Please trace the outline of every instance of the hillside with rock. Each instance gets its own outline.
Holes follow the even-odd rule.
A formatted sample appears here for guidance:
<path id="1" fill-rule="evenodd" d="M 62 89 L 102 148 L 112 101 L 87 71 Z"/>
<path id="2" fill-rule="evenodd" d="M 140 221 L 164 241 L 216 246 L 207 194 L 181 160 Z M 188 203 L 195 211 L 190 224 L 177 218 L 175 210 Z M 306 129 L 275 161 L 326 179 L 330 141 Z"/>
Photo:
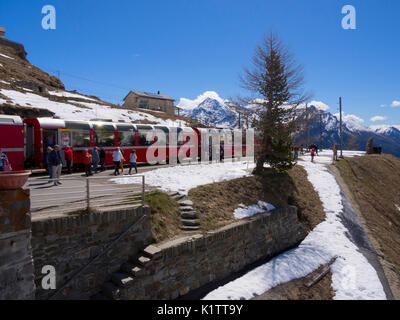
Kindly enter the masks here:
<path id="1" fill-rule="evenodd" d="M 3 39 L 0 43 L 0 114 L 18 115 L 23 118 L 36 117 L 51 117 L 75 120 L 87 120 L 100 119 L 111 120 L 116 122 L 121 121 L 146 124 L 161 124 L 171 126 L 197 125 L 197 121 L 181 116 L 170 116 L 163 113 L 144 110 L 136 111 L 104 101 L 94 96 L 85 95 L 75 91 L 66 91 L 64 83 L 56 77 L 47 73 L 31 64 L 26 57 L 26 53 L 23 45 Z"/>

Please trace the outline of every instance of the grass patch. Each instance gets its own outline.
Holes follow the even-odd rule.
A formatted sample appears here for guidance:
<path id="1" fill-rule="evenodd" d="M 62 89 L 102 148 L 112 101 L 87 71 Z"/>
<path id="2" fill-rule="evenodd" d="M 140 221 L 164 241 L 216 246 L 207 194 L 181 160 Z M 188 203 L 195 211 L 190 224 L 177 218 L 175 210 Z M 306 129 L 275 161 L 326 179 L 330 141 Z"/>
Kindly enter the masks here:
<path id="1" fill-rule="evenodd" d="M 396 299 L 400 299 L 400 211 L 395 207 L 400 204 L 400 190 L 399 186 L 400 176 L 400 159 L 390 155 L 365 155 L 342 160 L 335 164 L 341 176 L 348 187 L 354 200 L 358 204 L 360 213 L 365 222 L 369 233 L 378 242 L 379 246 L 376 250 L 384 256 L 383 267 Z"/>
<path id="2" fill-rule="evenodd" d="M 146 193 L 146 203 L 151 209 L 152 232 L 153 232 L 154 239 L 158 242 L 171 238 L 181 233 L 181 221 L 179 205 L 176 200 L 172 199 L 170 196 L 165 193 L 158 190 L 154 190 Z"/>
<path id="3" fill-rule="evenodd" d="M 250 205 L 257 203 L 260 200 L 273 204 L 277 208 L 291 205 L 298 206 L 298 211 L 299 219 L 307 231 L 311 230 L 319 223 L 325 219 L 325 214 L 320 200 L 318 195 L 311 184 L 308 180 L 306 171 L 300 166 L 296 166 L 287 173 L 277 173 L 270 169 L 265 170 L 262 175 L 241 178 L 197 187 L 189 191 L 189 196 L 193 201 L 200 218 L 202 231 L 207 231 L 216 229 L 236 221 L 233 215 L 233 211 L 241 204 Z"/>

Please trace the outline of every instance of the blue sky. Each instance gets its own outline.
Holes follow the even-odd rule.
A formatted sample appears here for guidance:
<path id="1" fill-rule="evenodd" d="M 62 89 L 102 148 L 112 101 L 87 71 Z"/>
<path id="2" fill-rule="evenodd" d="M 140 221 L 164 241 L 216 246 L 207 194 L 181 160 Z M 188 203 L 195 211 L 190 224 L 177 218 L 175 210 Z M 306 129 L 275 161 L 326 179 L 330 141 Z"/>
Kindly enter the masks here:
<path id="1" fill-rule="evenodd" d="M 58 69 L 67 89 L 95 95 L 118 104 L 130 89 L 153 92 L 160 91 L 178 100 L 182 97 L 193 99 L 205 91 L 212 90 L 224 98 L 246 93 L 239 86 L 238 76 L 244 66 L 249 66 L 254 49 L 264 34 L 272 30 L 278 33 L 295 54 L 297 61 L 305 66 L 307 89 L 314 93 L 313 99 L 329 104 L 331 113 L 337 113 L 339 95 L 343 97 L 343 106 L 345 114 L 354 114 L 365 120 L 364 125 L 377 124 L 400 124 L 400 107 L 391 107 L 392 101 L 400 101 L 400 18 L 400 0 L 282 0 L 278 1 L 260 0 L 235 1 L 231 0 L 167 0 L 159 1 L 45 0 L 14 1 L 2 0 L 0 4 L 0 25 L 7 27 L 7 38 L 25 44 L 30 62 L 54 75 Z M 342 7 L 349 4 L 356 8 L 357 30 L 345 30 L 341 28 Z M 45 30 L 41 27 L 42 7 L 49 4 L 56 8 L 56 30 Z M 372 123 L 369 119 L 377 115 L 387 117 L 386 121 Z"/>

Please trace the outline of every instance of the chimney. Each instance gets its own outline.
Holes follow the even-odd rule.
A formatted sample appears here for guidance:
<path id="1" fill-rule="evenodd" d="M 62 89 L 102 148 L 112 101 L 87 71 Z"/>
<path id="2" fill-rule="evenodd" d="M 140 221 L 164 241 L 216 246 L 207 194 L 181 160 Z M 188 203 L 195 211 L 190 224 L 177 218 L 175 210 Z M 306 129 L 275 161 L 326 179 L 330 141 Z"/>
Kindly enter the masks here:
<path id="1" fill-rule="evenodd" d="M 6 28 L 4 27 L 0 27 L 0 38 L 3 38 L 4 40 L 5 36 Z"/>

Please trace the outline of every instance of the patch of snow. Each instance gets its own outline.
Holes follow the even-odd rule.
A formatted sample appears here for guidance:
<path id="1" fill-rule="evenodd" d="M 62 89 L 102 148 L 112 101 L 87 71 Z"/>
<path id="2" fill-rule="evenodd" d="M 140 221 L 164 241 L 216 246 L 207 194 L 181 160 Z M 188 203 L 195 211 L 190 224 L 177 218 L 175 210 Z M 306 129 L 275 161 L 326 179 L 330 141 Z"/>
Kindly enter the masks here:
<path id="1" fill-rule="evenodd" d="M 86 96 L 74 93 L 72 93 L 65 91 L 49 91 L 48 93 L 51 95 L 59 96 L 62 97 L 73 98 L 86 99 L 84 100 L 99 101 L 93 98 L 86 97 Z"/>
<path id="2" fill-rule="evenodd" d="M 3 54 L 0 54 L 0 56 L 10 59 L 14 60 L 14 58 L 8 56 Z"/>
<path id="3" fill-rule="evenodd" d="M 244 204 L 240 204 L 238 209 L 237 207 L 233 213 L 235 218 L 237 219 L 241 219 L 250 217 L 258 213 L 262 213 L 270 211 L 275 209 L 275 207 L 271 204 L 262 201 L 258 201 L 257 205 L 245 206 Z"/>
<path id="4" fill-rule="evenodd" d="M 400 205 L 396 205 L 398 204 L 395 205 L 398 210 L 400 211 Z"/>
<path id="5" fill-rule="evenodd" d="M 173 191 L 177 191 L 183 194 L 188 194 L 189 190 L 198 186 L 222 181 L 251 176 L 251 170 L 255 167 L 255 163 L 237 162 L 233 162 L 229 163 L 200 164 L 190 165 L 185 165 L 162 168 L 142 173 L 145 177 L 146 184 L 156 187 L 168 192 Z M 137 179 L 133 178 L 129 179 L 126 178 L 122 179 L 116 178 L 111 180 L 120 184 L 126 184 L 137 183 Z"/>
<path id="6" fill-rule="evenodd" d="M 328 263 L 332 258 L 337 257 L 336 261 L 331 265 L 332 279 L 332 287 L 335 292 L 335 300 L 362 300 L 387 299 L 374 267 L 369 264 L 367 260 L 359 251 L 356 245 L 351 242 L 347 236 L 348 230 L 342 223 L 340 216 L 343 209 L 340 188 L 334 177 L 327 169 L 323 162 L 312 163 L 308 160 L 299 162 L 307 172 L 308 178 L 319 195 L 327 218 L 312 230 L 297 248 L 288 251 L 274 258 L 266 264 L 254 269 L 243 276 L 209 293 L 204 299 L 228 300 L 249 299 L 283 283 L 306 276 L 322 265 Z"/>

